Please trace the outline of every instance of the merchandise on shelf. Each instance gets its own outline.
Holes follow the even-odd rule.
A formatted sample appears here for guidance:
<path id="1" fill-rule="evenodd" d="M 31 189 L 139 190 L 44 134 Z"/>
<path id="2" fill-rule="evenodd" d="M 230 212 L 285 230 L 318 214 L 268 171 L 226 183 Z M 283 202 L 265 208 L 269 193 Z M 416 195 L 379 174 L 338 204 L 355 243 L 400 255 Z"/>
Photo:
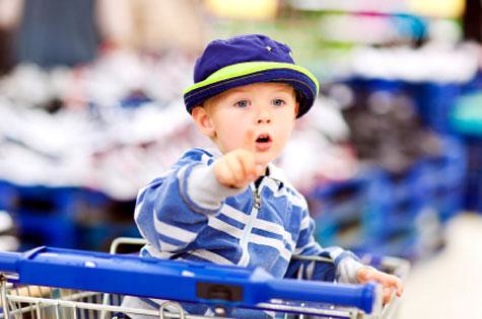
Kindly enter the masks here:
<path id="1" fill-rule="evenodd" d="M 394 173 L 375 165 L 366 165 L 354 178 L 334 183 L 321 184 L 306 196 L 317 228 L 316 237 L 323 245 L 340 245 L 356 251 L 399 256 L 414 260 L 430 255 L 445 244 L 444 230 L 445 223 L 463 209 L 466 172 L 466 155 L 465 144 L 459 139 L 446 135 L 442 140 L 440 154 L 421 157 L 403 172 Z"/>

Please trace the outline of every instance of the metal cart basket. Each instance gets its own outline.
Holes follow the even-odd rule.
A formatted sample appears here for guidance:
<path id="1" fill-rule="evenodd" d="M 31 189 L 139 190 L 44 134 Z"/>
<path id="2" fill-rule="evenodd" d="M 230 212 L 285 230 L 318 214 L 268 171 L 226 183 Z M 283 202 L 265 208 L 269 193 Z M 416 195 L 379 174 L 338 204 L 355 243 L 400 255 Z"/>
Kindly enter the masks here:
<path id="1" fill-rule="evenodd" d="M 381 307 L 381 291 L 377 284 L 351 285 L 292 279 L 277 279 L 262 270 L 236 267 L 143 258 L 130 255 L 95 252 L 47 247 L 40 247 L 23 253 L 0 252 L 0 318 L 11 319 L 27 318 L 38 319 L 78 319 L 111 319 L 117 313 L 150 316 L 154 318 L 203 318 L 207 317 L 187 314 L 180 303 L 201 303 L 211 306 L 215 318 L 228 318 L 230 308 L 260 309 L 277 318 L 391 318 L 399 300 L 395 297 L 389 305 Z M 127 295 L 165 300 L 158 311 L 123 307 L 120 300 Z M 403 278 L 408 273 L 409 265 L 405 260 L 389 257 L 380 259 L 377 265 Z M 114 241 L 113 252 L 124 239 Z"/>

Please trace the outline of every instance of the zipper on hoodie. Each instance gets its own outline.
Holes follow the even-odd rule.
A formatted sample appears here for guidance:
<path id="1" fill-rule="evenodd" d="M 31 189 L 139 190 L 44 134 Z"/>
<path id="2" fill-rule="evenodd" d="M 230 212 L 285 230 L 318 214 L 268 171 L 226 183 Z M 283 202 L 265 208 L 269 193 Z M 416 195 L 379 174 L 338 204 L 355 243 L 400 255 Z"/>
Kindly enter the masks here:
<path id="1" fill-rule="evenodd" d="M 257 210 L 260 208 L 261 202 L 260 192 L 259 192 L 261 184 L 263 180 L 264 176 L 260 176 L 254 183 L 253 191 L 254 203 L 253 208 Z"/>
<path id="2" fill-rule="evenodd" d="M 260 196 L 258 187 L 255 187 L 254 191 L 253 189 L 253 194 L 254 200 L 253 209 L 258 210 L 260 210 L 259 209 L 261 205 L 261 198 Z"/>
<path id="3" fill-rule="evenodd" d="M 257 219 L 258 214 L 261 203 L 261 198 L 259 190 L 260 190 L 259 183 L 255 183 L 252 190 L 253 197 L 254 201 L 249 217 L 248 221 L 245 226 L 243 236 L 240 240 L 240 244 L 243 248 L 243 253 L 237 265 L 243 266 L 247 266 L 249 262 L 248 241 L 247 239 L 251 233 L 253 226 L 254 221 Z"/>

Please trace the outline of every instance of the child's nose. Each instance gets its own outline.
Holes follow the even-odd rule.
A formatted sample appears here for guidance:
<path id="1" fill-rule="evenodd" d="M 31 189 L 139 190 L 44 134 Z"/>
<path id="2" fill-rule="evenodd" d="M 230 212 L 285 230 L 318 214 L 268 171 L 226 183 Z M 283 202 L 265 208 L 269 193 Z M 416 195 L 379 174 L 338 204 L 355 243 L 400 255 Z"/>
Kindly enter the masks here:
<path id="1" fill-rule="evenodd" d="M 270 113 L 268 109 L 262 108 L 264 109 L 260 109 L 257 116 L 257 123 L 259 124 L 266 123 L 270 123 L 271 121 L 271 117 Z"/>

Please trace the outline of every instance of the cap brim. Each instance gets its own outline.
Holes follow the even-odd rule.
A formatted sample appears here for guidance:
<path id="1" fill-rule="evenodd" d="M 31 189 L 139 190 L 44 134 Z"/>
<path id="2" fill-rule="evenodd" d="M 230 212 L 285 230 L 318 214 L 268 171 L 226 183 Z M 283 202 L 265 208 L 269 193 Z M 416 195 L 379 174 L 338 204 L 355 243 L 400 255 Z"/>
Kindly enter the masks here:
<path id="1" fill-rule="evenodd" d="M 304 115 L 312 106 L 319 90 L 319 84 L 316 78 L 311 72 L 304 68 L 299 66 L 287 63 L 267 62 L 246 62 L 228 66 L 221 69 L 214 73 L 206 79 L 187 88 L 184 92 L 184 99 L 187 111 L 190 113 L 195 106 L 200 105 L 209 98 L 233 88 L 245 85 L 262 82 L 277 82 L 286 83 L 292 86 L 299 93 L 300 99 L 300 108 L 297 117 Z"/>

